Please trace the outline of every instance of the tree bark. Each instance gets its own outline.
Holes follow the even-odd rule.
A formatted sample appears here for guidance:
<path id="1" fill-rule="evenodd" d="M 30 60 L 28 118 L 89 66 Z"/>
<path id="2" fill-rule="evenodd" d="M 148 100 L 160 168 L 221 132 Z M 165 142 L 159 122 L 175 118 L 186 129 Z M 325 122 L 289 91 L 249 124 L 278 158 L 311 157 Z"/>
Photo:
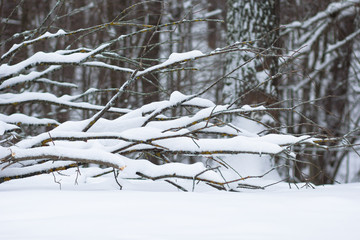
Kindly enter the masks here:
<path id="1" fill-rule="evenodd" d="M 269 48 L 275 44 L 279 36 L 279 0 L 273 0 L 268 1 L 262 0 L 245 0 L 241 1 L 235 0 L 229 0 L 227 8 L 227 38 L 228 44 L 233 44 L 237 42 L 243 42 L 243 46 L 251 45 L 256 48 Z M 275 57 L 267 57 L 259 56 L 257 59 L 251 62 L 232 75 L 226 82 L 224 87 L 225 101 L 230 102 L 249 90 L 252 89 L 265 79 L 264 77 L 257 73 L 264 72 L 270 75 L 274 75 L 278 70 L 278 59 Z M 255 56 L 251 53 L 236 52 L 228 56 L 226 67 L 226 71 L 229 72 L 237 66 Z M 262 92 L 272 95 L 276 95 L 276 82 L 270 82 L 261 87 Z"/>

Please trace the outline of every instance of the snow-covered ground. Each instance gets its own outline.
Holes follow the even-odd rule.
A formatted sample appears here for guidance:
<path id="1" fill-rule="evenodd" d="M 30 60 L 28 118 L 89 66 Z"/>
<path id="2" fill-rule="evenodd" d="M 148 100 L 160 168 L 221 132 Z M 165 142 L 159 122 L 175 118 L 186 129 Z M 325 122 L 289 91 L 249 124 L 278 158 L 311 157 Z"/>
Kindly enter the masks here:
<path id="1" fill-rule="evenodd" d="M 360 209 L 360 183 L 347 184 L 332 186 L 320 186 L 315 189 L 298 189 L 294 186 L 290 189 L 286 183 L 277 184 L 264 190 L 245 190 L 238 193 L 217 191 L 202 187 L 196 188 L 196 192 L 182 192 L 165 182 L 137 181 L 130 181 L 125 184 L 124 190 L 120 191 L 111 176 L 85 180 L 80 176 L 78 185 L 74 185 L 74 178 L 61 177 L 62 190 L 59 190 L 59 185 L 54 183 L 52 174 L 37 177 L 7 182 L 0 185 L 0 239 L 6 240 L 33 239 L 39 240 L 44 239 L 132 239 L 166 240 L 173 239 L 214 239 L 218 240 L 229 239 L 287 239 L 328 239 L 359 239 Z"/>

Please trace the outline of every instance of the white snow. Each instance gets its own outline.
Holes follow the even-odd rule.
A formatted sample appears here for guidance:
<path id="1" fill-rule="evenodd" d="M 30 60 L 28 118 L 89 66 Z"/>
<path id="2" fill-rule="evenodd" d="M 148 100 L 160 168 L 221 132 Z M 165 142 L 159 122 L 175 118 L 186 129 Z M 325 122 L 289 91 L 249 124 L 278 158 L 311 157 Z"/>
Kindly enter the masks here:
<path id="1" fill-rule="evenodd" d="M 28 116 L 24 114 L 19 113 L 15 113 L 11 115 L 8 116 L 0 113 L 0 121 L 3 121 L 8 123 L 19 124 L 38 125 L 59 125 L 60 123 L 55 120 L 51 119 L 43 118 L 39 118 Z"/>
<path id="2" fill-rule="evenodd" d="M 185 104 L 201 107 L 214 107 L 215 105 L 213 102 L 207 99 L 196 97 L 186 102 L 185 103 Z M 190 96 L 188 96 L 183 94 L 177 91 L 174 91 L 171 95 L 169 101 L 174 103 L 183 101 L 184 100 Z"/>
<path id="3" fill-rule="evenodd" d="M 5 78 L 10 76 L 19 74 L 29 67 L 33 67 L 37 65 L 43 65 L 49 64 L 56 65 L 57 63 L 70 64 L 79 64 L 83 63 L 88 59 L 94 56 L 105 49 L 110 46 L 112 42 L 108 42 L 110 43 L 105 43 L 99 46 L 93 50 L 89 52 L 73 52 L 70 50 L 66 51 L 62 50 L 59 51 L 46 53 L 41 51 L 37 52 L 33 55 L 25 60 L 13 65 L 4 64 L 0 65 L 0 76 Z M 115 40 L 120 40 L 123 36 L 120 36 Z M 92 63 L 95 67 L 94 63 Z"/>
<path id="4" fill-rule="evenodd" d="M 80 161 L 89 159 L 95 163 L 99 165 L 107 163 L 110 164 L 119 169 L 122 169 L 125 165 L 124 161 L 126 157 L 119 155 L 109 153 L 100 149 L 101 148 L 93 149 L 82 149 L 76 148 L 76 144 L 73 148 L 67 147 L 67 148 L 56 146 L 50 146 L 27 149 L 24 149 L 14 146 L 7 148 L 0 146 L 0 159 L 6 158 L 10 153 L 12 156 L 11 160 L 15 162 L 19 162 L 23 159 L 51 159 L 60 161 L 63 160 L 69 160 Z M 11 167 L 5 168 L 2 164 L 2 171 L 0 171 L 0 177 L 8 176 L 10 170 L 11 176 L 17 172 L 23 174 L 30 170 L 25 167 L 22 169 L 28 169 L 23 172 L 19 169 L 15 171 L 11 171 Z"/>
<path id="5" fill-rule="evenodd" d="M 181 63 L 185 61 L 195 59 L 193 58 L 199 57 L 204 55 L 201 51 L 197 50 L 192 50 L 194 51 L 191 51 L 183 53 L 172 53 L 166 61 L 160 64 L 156 65 L 155 65 L 144 70 L 140 71 L 137 72 L 136 76 L 141 76 L 149 72 L 169 66 L 176 63 Z"/>
<path id="6" fill-rule="evenodd" d="M 19 129 L 19 127 L 15 125 L 6 123 L 6 122 L 0 119 L 0 136 L 4 134 L 7 131 L 11 131 L 17 129 Z"/>
<path id="7" fill-rule="evenodd" d="M 222 11 L 221 9 L 217 9 L 212 11 L 211 11 L 204 14 L 204 18 L 208 18 L 213 17 L 217 15 L 219 15 L 223 12 Z"/>
<path id="8" fill-rule="evenodd" d="M 33 92 L 25 92 L 17 94 L 12 93 L 8 93 L 0 94 L 0 105 L 6 105 L 23 103 L 28 102 L 44 101 L 50 103 L 60 105 L 65 105 L 69 107 L 83 109 L 102 110 L 103 106 L 96 105 L 85 102 L 71 102 L 72 99 L 67 95 L 61 96 L 63 97 L 58 97 L 53 94 L 49 93 Z M 111 107 L 109 111 L 121 113 L 126 113 L 130 111 L 127 109 Z"/>
<path id="9" fill-rule="evenodd" d="M 133 70 L 128 68 L 124 68 L 113 65 L 108 64 L 98 61 L 90 61 L 82 64 L 82 65 L 87 66 L 93 66 L 107 68 L 116 71 L 120 71 L 132 73 L 135 71 Z"/>
<path id="10" fill-rule="evenodd" d="M 47 74 L 56 70 L 60 69 L 62 67 L 59 65 L 53 65 L 55 66 L 51 66 L 45 70 L 41 72 L 33 71 L 26 75 L 22 74 L 19 75 L 11 78 L 2 82 L 0 86 L 0 90 L 2 90 L 6 88 L 9 88 L 17 84 L 22 83 L 33 81 Z"/>
<path id="11" fill-rule="evenodd" d="M 294 184 L 290 190 L 286 184 L 278 184 L 263 190 L 245 190 L 239 193 L 221 192 L 203 187 L 196 192 L 181 193 L 172 185 L 159 182 L 129 180 L 121 192 L 112 177 L 89 178 L 86 171 L 78 176 L 78 185 L 74 185 L 75 177 L 70 177 L 56 175 L 56 181 L 61 183 L 61 190 L 51 174 L 32 178 L 7 182 L 0 184 L 0 239 L 23 240 L 94 239 L 155 240 L 182 239 L 197 240 L 202 239 L 225 240 L 229 239 L 276 240 L 315 240 L 322 239 L 333 240 L 358 238 L 358 225 L 360 221 L 360 183 L 332 186 L 320 186 L 315 189 L 295 189 Z M 145 189 L 150 191 L 140 191 Z"/>
<path id="12" fill-rule="evenodd" d="M 20 47 L 25 46 L 29 44 L 31 44 L 37 41 L 50 38 L 62 36 L 67 34 L 64 30 L 60 29 L 59 28 L 58 32 L 54 33 L 54 34 L 47 32 L 37 38 L 31 40 L 25 41 L 24 41 L 20 44 L 14 44 L 5 54 L 1 56 L 1 59 L 3 59 L 5 58 L 15 51 L 19 49 Z"/>
<path id="13" fill-rule="evenodd" d="M 64 55 L 54 52 L 46 53 L 41 51 L 36 53 L 32 56 L 23 61 L 13 65 L 4 64 L 0 66 L 0 77 L 4 77 L 8 76 L 12 74 L 16 74 L 31 66 L 35 66 L 36 64 L 49 63 L 55 63 L 53 62 L 62 63 L 77 63 L 88 57 L 88 53 L 75 53 L 68 55 Z"/>

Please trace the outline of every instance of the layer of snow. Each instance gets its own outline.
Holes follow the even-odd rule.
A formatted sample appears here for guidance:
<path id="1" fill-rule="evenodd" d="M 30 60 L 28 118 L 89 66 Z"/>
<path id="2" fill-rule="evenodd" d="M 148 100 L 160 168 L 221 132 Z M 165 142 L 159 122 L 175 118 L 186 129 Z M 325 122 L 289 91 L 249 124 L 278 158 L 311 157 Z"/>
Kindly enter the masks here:
<path id="1" fill-rule="evenodd" d="M 320 186 L 315 189 L 289 189 L 286 184 L 279 184 L 263 190 L 249 190 L 239 193 L 220 192 L 204 188 L 202 192 L 192 193 L 179 192 L 171 184 L 147 182 L 129 181 L 128 186 L 122 192 L 111 178 L 85 178 L 86 173 L 82 173 L 78 180 L 79 185 L 74 185 L 74 179 L 66 181 L 66 177 L 56 176 L 56 181 L 61 183 L 62 191 L 51 175 L 45 175 L 29 179 L 17 180 L 0 184 L 0 239 L 26 240 L 97 239 L 166 240 L 170 239 L 209 240 L 245 239 L 260 240 L 287 240 L 322 239 L 333 240 L 358 238 L 358 225 L 360 221 L 360 184 L 354 184 L 331 186 Z M 144 189 L 153 191 L 139 191 Z"/>
<path id="2" fill-rule="evenodd" d="M 0 114 L 0 121 L 3 121 L 9 123 L 18 124 L 37 125 L 59 125 L 60 123 L 55 120 L 51 119 L 43 118 L 39 118 L 28 116 L 24 114 L 19 113 L 15 113 L 13 114 L 8 116 L 3 114 Z"/>

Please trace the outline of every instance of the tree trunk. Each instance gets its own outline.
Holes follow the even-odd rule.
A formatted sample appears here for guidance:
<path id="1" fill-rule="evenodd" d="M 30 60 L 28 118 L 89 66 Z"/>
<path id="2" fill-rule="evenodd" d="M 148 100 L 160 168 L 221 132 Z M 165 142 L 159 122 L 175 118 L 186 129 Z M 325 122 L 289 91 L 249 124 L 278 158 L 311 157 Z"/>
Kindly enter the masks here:
<path id="1" fill-rule="evenodd" d="M 141 57 L 148 58 L 154 60 L 144 60 L 143 63 L 149 66 L 158 64 L 158 60 L 160 55 L 160 34 L 155 31 L 146 32 L 143 44 L 144 51 L 141 52 Z M 150 73 L 152 74 L 145 75 L 142 80 L 142 92 L 151 94 L 144 97 L 143 102 L 145 104 L 150 103 L 155 101 L 159 101 L 159 83 L 158 79 L 160 74 L 154 73 Z M 146 24 L 152 25 L 156 25 L 160 24 L 162 6 L 162 2 L 158 1 L 156 2 L 150 2 L 145 6 L 148 14 L 148 20 Z"/>
<path id="2" fill-rule="evenodd" d="M 227 8 L 227 38 L 228 44 L 233 44 L 237 42 L 245 42 L 240 47 L 248 45 L 257 48 L 268 48 L 274 45 L 279 36 L 279 0 L 273 0 L 268 1 L 262 0 L 245 0 L 241 1 L 235 0 L 229 0 Z M 265 79 L 264 75 L 258 73 L 263 72 L 273 76 L 278 70 L 278 59 L 275 57 L 260 57 L 251 62 L 234 73 L 226 81 L 224 89 L 225 101 L 230 102 L 249 90 L 252 89 Z M 237 66 L 254 57 L 254 53 L 236 52 L 228 56 L 226 67 L 226 72 L 229 72 Z M 270 82 L 261 87 L 261 91 L 268 94 L 276 95 L 276 82 Z"/>
<path id="3" fill-rule="evenodd" d="M 348 110 L 349 103 L 348 99 L 349 85 L 349 73 L 351 65 L 351 59 L 353 48 L 351 43 L 347 44 L 340 48 L 330 70 L 330 78 L 328 79 L 328 83 L 325 88 L 325 93 L 327 97 L 321 103 L 327 114 L 325 115 L 324 123 L 330 137 L 340 137 L 349 132 L 349 125 Z M 312 181 L 317 184 L 334 183 L 334 179 L 336 175 L 338 168 L 342 161 L 339 157 L 340 152 L 337 150 L 329 150 L 320 155 L 315 164 L 319 165 L 322 170 L 322 174 L 320 174 Z M 341 21 L 335 23 L 334 36 L 337 41 L 341 41 L 349 35 L 354 32 L 354 14 Z M 312 169 L 315 176 L 318 171 L 317 169 Z"/>

